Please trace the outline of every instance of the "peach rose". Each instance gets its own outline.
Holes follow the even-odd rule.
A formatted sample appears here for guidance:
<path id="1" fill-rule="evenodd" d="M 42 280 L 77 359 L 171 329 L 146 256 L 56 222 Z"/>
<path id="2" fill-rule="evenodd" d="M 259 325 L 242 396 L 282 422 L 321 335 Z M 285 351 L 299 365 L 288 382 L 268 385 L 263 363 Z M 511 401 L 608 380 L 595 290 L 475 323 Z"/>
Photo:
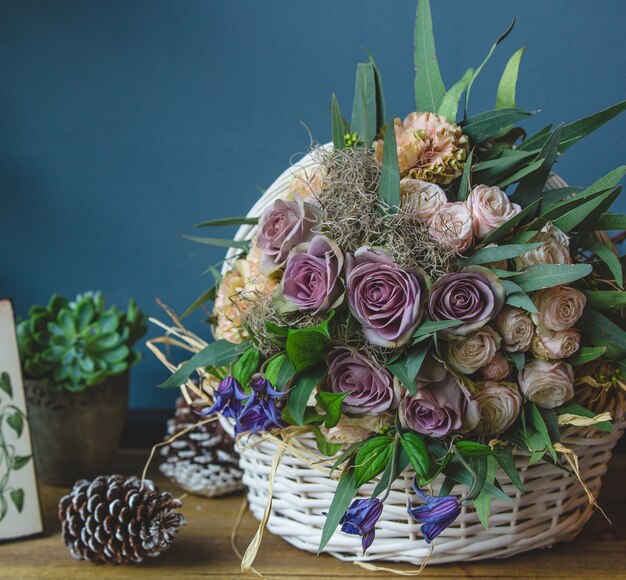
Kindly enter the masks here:
<path id="1" fill-rule="evenodd" d="M 447 350 L 447 361 L 450 367 L 459 372 L 465 374 L 471 374 L 477 371 L 481 367 L 489 363 L 493 358 L 500 347 L 501 339 L 494 329 L 488 326 L 484 326 L 474 334 L 466 338 L 460 340 L 449 342 Z"/>
<path id="2" fill-rule="evenodd" d="M 519 213 L 521 209 L 519 205 L 511 202 L 506 194 L 499 188 L 495 186 L 479 185 L 472 189 L 466 202 L 470 212 L 472 220 L 474 235 L 480 239 L 485 238 L 499 227 Z"/>
<path id="3" fill-rule="evenodd" d="M 533 338 L 531 346 L 533 352 L 538 358 L 555 359 L 561 359 L 570 357 L 578 351 L 580 346 L 580 333 L 576 328 L 571 328 L 559 331 L 553 331 L 539 328 Z"/>
<path id="4" fill-rule="evenodd" d="M 558 407 L 574 397 L 574 373 L 572 367 L 567 363 L 561 361 L 555 362 L 536 359 L 527 363 L 525 367 L 518 375 L 519 384 L 524 395 L 539 407 L 550 408 Z"/>
<path id="5" fill-rule="evenodd" d="M 486 381 L 497 381 L 506 379 L 510 373 L 510 365 L 507 359 L 501 352 L 497 352 L 489 363 L 483 366 L 480 370 L 483 376 Z"/>
<path id="6" fill-rule="evenodd" d="M 550 222 L 528 242 L 543 242 L 543 245 L 516 258 L 516 264 L 518 269 L 522 269 L 527 266 L 539 264 L 571 264 L 572 261 L 570 253 L 569 240 L 568 236 L 557 227 Z"/>
<path id="7" fill-rule="evenodd" d="M 430 236 L 437 241 L 443 246 L 454 249 L 459 253 L 466 251 L 471 247 L 474 241 L 472 222 L 470 213 L 466 205 L 461 202 L 448 202 L 442 206 L 434 216 L 430 224 L 429 231 Z"/>
<path id="8" fill-rule="evenodd" d="M 431 222 L 433 217 L 447 201 L 445 193 L 438 185 L 414 179 L 407 178 L 403 178 L 400 183 L 402 197 L 411 215 L 418 221 L 428 224 Z"/>
<path id="9" fill-rule="evenodd" d="M 535 324 L 550 330 L 557 331 L 565 330 L 572 327 L 582 315 L 586 304 L 586 296 L 581 292 L 573 288 L 565 286 L 559 286 L 545 289 L 538 292 L 533 296 L 533 301 L 539 313 L 531 314 Z"/>
<path id="10" fill-rule="evenodd" d="M 515 385 L 489 381 L 478 385 L 474 395 L 474 400 L 478 402 L 481 416 L 480 421 L 475 429 L 480 435 L 496 435 L 505 431 L 512 425 L 519 415 L 522 405 L 522 397 Z"/>
<path id="11" fill-rule="evenodd" d="M 524 310 L 510 306 L 504 306 L 495 322 L 495 326 L 503 341 L 503 350 L 510 352 L 524 352 L 529 350 L 534 331 L 534 325 L 530 317 Z"/>

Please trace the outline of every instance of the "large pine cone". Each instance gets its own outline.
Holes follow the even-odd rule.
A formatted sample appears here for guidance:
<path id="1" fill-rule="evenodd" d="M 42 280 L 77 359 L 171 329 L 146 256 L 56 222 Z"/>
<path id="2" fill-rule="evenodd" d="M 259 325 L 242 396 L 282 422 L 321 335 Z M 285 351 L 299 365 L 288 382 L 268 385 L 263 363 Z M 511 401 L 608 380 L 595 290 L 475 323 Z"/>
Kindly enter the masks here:
<path id="1" fill-rule="evenodd" d="M 218 421 L 197 425 L 201 418 L 196 415 L 183 398 L 179 397 L 176 403 L 176 409 L 174 417 L 168 420 L 165 441 L 188 428 L 194 427 L 170 443 L 161 447 L 161 453 L 166 459 L 160 466 L 161 472 L 172 481 L 188 492 L 207 497 L 215 497 L 242 489 L 242 473 L 238 465 L 238 455 L 234 448 L 234 440 L 221 426 Z"/>
<path id="2" fill-rule="evenodd" d="M 79 480 L 69 494 L 60 499 L 58 512 L 62 525 L 62 538 L 72 556 L 77 559 L 84 559 L 94 562 L 126 563 L 143 561 L 145 557 L 155 557 L 170 547 L 177 535 L 178 527 L 185 523 L 182 515 L 174 510 L 182 505 L 167 492 L 160 492 L 153 481 L 119 475 L 98 476 L 93 481 Z"/>

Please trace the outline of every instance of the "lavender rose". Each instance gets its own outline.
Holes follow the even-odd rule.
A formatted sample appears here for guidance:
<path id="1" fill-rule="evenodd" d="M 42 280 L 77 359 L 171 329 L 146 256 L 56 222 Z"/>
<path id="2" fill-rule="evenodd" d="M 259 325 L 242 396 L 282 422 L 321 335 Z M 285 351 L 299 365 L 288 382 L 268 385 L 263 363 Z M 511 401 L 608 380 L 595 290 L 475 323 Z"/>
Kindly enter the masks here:
<path id="1" fill-rule="evenodd" d="M 572 327 L 582 315 L 587 300 L 585 295 L 581 292 L 573 288 L 564 286 L 548 288 L 536 293 L 533 297 L 533 301 L 539 312 L 531 316 L 537 325 L 553 331 L 565 330 Z"/>
<path id="2" fill-rule="evenodd" d="M 395 408 L 398 403 L 398 397 L 394 385 L 394 380 L 391 374 L 385 369 L 380 367 L 366 357 L 347 347 L 335 347 L 328 356 L 328 382 L 331 389 L 334 393 L 351 392 L 343 401 L 343 409 L 348 412 L 356 414 L 379 414 L 391 408 Z"/>
<path id="3" fill-rule="evenodd" d="M 386 347 L 398 347 L 406 344 L 422 319 L 423 312 L 420 304 L 421 292 L 420 284 L 416 275 L 397 266 L 391 256 L 381 250 L 376 250 L 366 247 L 361 247 L 352 255 L 347 255 L 346 282 L 350 311 L 361 324 L 367 340 L 374 345 Z"/>
<path id="4" fill-rule="evenodd" d="M 501 352 L 497 352 L 491 361 L 480 369 L 483 376 L 486 381 L 497 381 L 506 379 L 510 372 L 510 365 L 507 359 Z"/>
<path id="5" fill-rule="evenodd" d="M 256 244 L 261 252 L 260 270 L 264 274 L 269 274 L 280 268 L 286 260 L 290 251 L 297 245 L 311 239 L 313 226 L 317 223 L 319 215 L 318 207 L 303 201 L 297 194 L 292 201 L 278 199 L 263 213 L 260 219 L 256 237 Z"/>
<path id="6" fill-rule="evenodd" d="M 534 331 L 534 325 L 529 315 L 523 310 L 515 307 L 505 306 L 495 321 L 495 326 L 503 340 L 503 350 L 511 352 L 524 352 L 529 350 Z"/>
<path id="7" fill-rule="evenodd" d="M 570 400 L 574 395 L 574 375 L 572 367 L 567 363 L 561 361 L 554 362 L 536 359 L 527 363 L 525 367 L 519 374 L 518 380 L 523 394 L 538 406 L 546 408 L 555 408 Z"/>
<path id="8" fill-rule="evenodd" d="M 429 303 L 429 307 L 432 318 L 439 321 L 450 320 L 461 320 L 463 324 L 446 330 L 441 333 L 442 337 L 450 339 L 465 336 L 477 330 L 493 319 L 499 314 L 505 299 L 505 291 L 497 276 L 492 271 L 480 266 L 471 266 L 452 274 L 444 275 L 435 282 L 432 288 Z"/>
<path id="9" fill-rule="evenodd" d="M 446 355 L 447 361 L 451 368 L 461 373 L 467 374 L 471 374 L 475 372 L 481 367 L 489 363 L 493 358 L 500 347 L 501 339 L 494 329 L 488 326 L 485 326 L 472 335 L 449 343 Z"/>
<path id="10" fill-rule="evenodd" d="M 571 328 L 559 331 L 552 331 L 542 328 L 538 328 L 536 333 L 533 337 L 531 347 L 534 354 L 538 357 L 552 360 L 557 359 L 561 359 L 570 357 L 578 351 L 580 346 L 580 333 L 576 328 Z"/>
<path id="11" fill-rule="evenodd" d="M 466 203 L 471 214 L 473 229 L 475 236 L 480 239 L 485 238 L 521 211 L 520 206 L 510 201 L 506 194 L 499 188 L 495 186 L 479 185 L 472 189 Z"/>
<path id="12" fill-rule="evenodd" d="M 474 396 L 475 401 L 479 404 L 481 417 L 476 429 L 479 434 L 486 435 L 496 435 L 505 431 L 514 423 L 520 412 L 522 404 L 522 398 L 515 385 L 488 381 L 478 386 Z"/>
<path id="13" fill-rule="evenodd" d="M 342 297 L 342 289 L 339 280 L 339 276 L 343 267 L 343 256 L 337 244 L 322 235 L 317 235 L 308 243 L 300 244 L 294 248 L 287 261 L 281 284 L 282 297 L 288 301 L 285 308 L 278 308 L 283 311 L 302 309 L 310 311 L 314 314 L 330 310 L 338 305 Z"/>
<path id="14" fill-rule="evenodd" d="M 478 403 L 472 400 L 469 392 L 466 387 L 460 384 L 452 374 L 448 374 L 442 382 L 423 384 L 415 394 L 405 396 L 400 403 L 398 411 L 401 424 L 406 429 L 410 429 L 419 433 L 436 437 L 444 437 L 452 433 L 465 432 L 472 429 L 477 425 L 480 418 L 480 411 Z"/>

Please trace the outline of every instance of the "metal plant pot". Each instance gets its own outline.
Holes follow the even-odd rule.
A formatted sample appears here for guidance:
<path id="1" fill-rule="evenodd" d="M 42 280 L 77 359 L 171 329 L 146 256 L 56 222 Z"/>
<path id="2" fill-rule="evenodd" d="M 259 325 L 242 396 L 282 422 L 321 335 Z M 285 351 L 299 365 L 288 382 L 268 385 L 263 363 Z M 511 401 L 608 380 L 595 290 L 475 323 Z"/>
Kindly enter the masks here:
<path id="1" fill-rule="evenodd" d="M 102 473 L 118 447 L 124 425 L 128 400 L 129 373 L 107 378 L 102 384 L 75 393 L 62 390 L 57 391 L 47 388 L 37 381 L 25 380 L 25 387 L 35 463 L 39 480 L 50 485 L 68 486 L 81 478 L 92 478 Z"/>

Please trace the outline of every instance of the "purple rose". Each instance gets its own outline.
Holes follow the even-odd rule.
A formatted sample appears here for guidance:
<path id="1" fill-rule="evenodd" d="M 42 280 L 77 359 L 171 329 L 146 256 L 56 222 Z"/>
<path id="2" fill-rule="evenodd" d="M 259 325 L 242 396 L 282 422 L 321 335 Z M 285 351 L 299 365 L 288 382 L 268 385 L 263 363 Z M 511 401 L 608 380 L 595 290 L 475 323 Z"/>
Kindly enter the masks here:
<path id="1" fill-rule="evenodd" d="M 405 429 L 409 429 L 424 435 L 428 435 L 436 437 L 444 437 L 452 433 L 465 432 L 474 428 L 480 420 L 480 408 L 477 402 L 472 400 L 469 392 L 466 387 L 460 384 L 452 374 L 448 373 L 444 380 L 437 383 L 422 384 L 416 394 L 405 396 L 400 403 L 398 412 L 401 424 Z"/>
<path id="2" fill-rule="evenodd" d="M 401 269 L 387 253 L 362 246 L 354 254 L 347 257 L 347 274 L 346 279 L 350 311 L 361 324 L 367 340 L 374 345 L 386 347 L 398 347 L 406 344 L 421 321 L 423 312 L 420 303 L 421 294 L 420 283 L 414 273 Z"/>
<path id="3" fill-rule="evenodd" d="M 328 382 L 331 389 L 334 393 L 351 392 L 343 401 L 343 410 L 357 414 L 379 414 L 389 409 L 397 407 L 398 399 L 394 387 L 394 381 L 392 376 L 386 369 L 382 368 L 364 356 L 347 347 L 335 347 L 328 356 Z"/>
<path id="4" fill-rule="evenodd" d="M 293 201 L 278 199 L 262 214 L 256 235 L 256 244 L 261 252 L 260 267 L 263 274 L 270 274 L 283 265 L 292 249 L 297 245 L 311 239 L 312 235 L 311 230 L 318 220 L 319 212 L 317 207 L 309 203 L 304 202 L 299 196 L 294 196 Z"/>
<path id="5" fill-rule="evenodd" d="M 463 324 L 446 330 L 441 333 L 443 338 L 451 338 L 465 336 L 479 329 L 498 315 L 504 303 L 505 297 L 505 291 L 497 276 L 492 271 L 480 266 L 470 266 L 455 273 L 442 276 L 433 284 L 429 302 L 429 307 L 432 318 L 437 321 L 452 320 L 461 320 Z"/>
<path id="6" fill-rule="evenodd" d="M 322 235 L 317 235 L 308 243 L 301 244 L 295 247 L 287 261 L 281 284 L 282 295 L 288 302 L 282 310 L 310 310 L 315 314 L 335 308 L 342 299 L 342 289 L 339 280 L 339 275 L 343 267 L 343 256 L 337 244 Z"/>

